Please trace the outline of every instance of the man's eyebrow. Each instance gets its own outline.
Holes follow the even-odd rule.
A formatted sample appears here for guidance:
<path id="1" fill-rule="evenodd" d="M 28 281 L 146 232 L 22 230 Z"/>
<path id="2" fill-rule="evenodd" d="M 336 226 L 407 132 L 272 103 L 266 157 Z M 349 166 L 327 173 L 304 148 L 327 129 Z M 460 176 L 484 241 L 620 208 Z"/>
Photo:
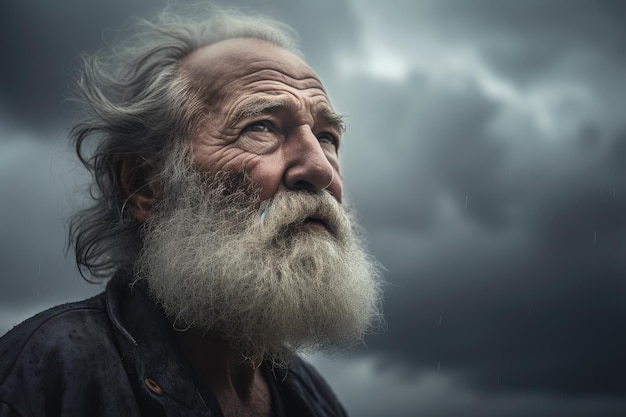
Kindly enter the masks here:
<path id="1" fill-rule="evenodd" d="M 235 113 L 234 117 L 229 126 L 233 128 L 242 120 L 268 114 L 279 111 L 291 109 L 294 105 L 289 99 L 280 97 L 273 97 L 259 97 L 248 100 L 241 104 Z M 345 123 L 342 116 L 326 106 L 322 106 L 316 113 L 316 118 L 322 120 L 327 125 L 335 129 L 341 133 L 345 132 Z"/>
<path id="2" fill-rule="evenodd" d="M 262 115 L 266 115 L 278 111 L 288 109 L 291 105 L 285 98 L 264 97 L 258 97 L 246 101 L 238 106 L 238 108 L 230 125 L 232 129 L 242 120 L 256 117 Z"/>
<path id="3" fill-rule="evenodd" d="M 317 117 L 325 122 L 326 125 L 329 125 L 341 133 L 345 133 L 346 127 L 343 116 L 337 113 L 328 107 L 325 106 L 317 112 Z"/>

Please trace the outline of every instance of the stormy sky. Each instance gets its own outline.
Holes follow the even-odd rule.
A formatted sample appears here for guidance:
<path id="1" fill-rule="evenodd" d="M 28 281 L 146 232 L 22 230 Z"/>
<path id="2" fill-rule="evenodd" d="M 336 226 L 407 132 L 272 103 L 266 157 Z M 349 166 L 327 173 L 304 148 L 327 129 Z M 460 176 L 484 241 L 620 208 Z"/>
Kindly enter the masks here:
<path id="1" fill-rule="evenodd" d="M 375 0 L 265 1 L 228 2 L 281 19 L 298 30 L 303 54 L 325 83 L 336 109 L 347 116 L 348 129 L 341 156 L 347 192 L 367 232 L 370 249 L 385 267 L 389 285 L 385 296 L 386 331 L 367 338 L 367 348 L 344 356 L 313 359 L 354 416 L 609 416 L 626 414 L 626 158 L 626 3 L 620 1 L 532 0 Z M 98 293 L 103 287 L 84 282 L 76 272 L 71 253 L 65 256 L 66 217 L 83 202 L 87 179 L 67 143 L 67 130 L 74 114 L 67 98 L 81 53 L 102 49 L 129 18 L 151 15 L 165 5 L 165 0 L 24 0 L 0 4 L 0 220 L 0 334 L 43 308 Z"/>

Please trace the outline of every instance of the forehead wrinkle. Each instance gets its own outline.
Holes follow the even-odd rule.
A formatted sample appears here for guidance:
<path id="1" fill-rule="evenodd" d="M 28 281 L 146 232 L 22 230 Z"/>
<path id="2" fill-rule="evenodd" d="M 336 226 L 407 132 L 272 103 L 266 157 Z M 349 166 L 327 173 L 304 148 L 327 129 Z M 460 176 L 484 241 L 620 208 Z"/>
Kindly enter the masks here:
<path id="1" fill-rule="evenodd" d="M 263 96 L 256 96 L 249 100 L 244 101 L 239 110 L 238 115 L 243 118 L 257 116 L 287 109 L 294 107 L 290 100 L 284 97 L 272 96 Z"/>
<path id="2" fill-rule="evenodd" d="M 241 74 L 238 78 L 245 81 L 250 78 L 254 80 L 262 79 L 268 81 L 278 81 L 296 88 L 300 90 L 318 89 L 325 94 L 327 94 L 320 80 L 311 73 L 305 74 L 299 77 L 292 73 L 291 74 L 278 67 L 272 61 L 267 61 L 266 66 L 259 69 L 256 69 L 262 62 L 255 62 L 252 66 L 253 69 L 245 72 L 245 74 Z"/>

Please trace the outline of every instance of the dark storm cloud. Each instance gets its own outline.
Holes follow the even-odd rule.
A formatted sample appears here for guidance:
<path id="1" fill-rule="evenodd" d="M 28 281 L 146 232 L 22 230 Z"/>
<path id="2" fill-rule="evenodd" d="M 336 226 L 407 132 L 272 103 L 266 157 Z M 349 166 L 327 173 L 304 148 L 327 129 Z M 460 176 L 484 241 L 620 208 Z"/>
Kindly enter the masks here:
<path id="1" fill-rule="evenodd" d="M 357 1 L 357 8 L 376 10 L 376 14 L 387 35 L 400 42 L 412 33 L 423 33 L 448 45 L 462 44 L 478 48 L 494 67 L 521 82 L 543 76 L 563 58 L 577 54 L 589 54 L 599 57 L 610 55 L 611 59 L 623 62 L 626 57 L 626 29 L 623 24 L 626 6 L 621 0 L 582 1 L 554 0 L 507 1 L 479 0 L 470 1 L 454 0 L 393 1 L 381 6 L 372 0 Z"/>
<path id="2" fill-rule="evenodd" d="M 453 33 L 458 29 L 457 35 L 461 35 L 464 31 L 476 35 L 471 37 L 484 45 L 483 51 L 491 62 L 500 70 L 508 75 L 515 75 L 518 80 L 529 80 L 547 73 L 565 57 L 578 54 L 591 54 L 601 58 L 605 54 L 624 63 L 626 48 L 626 30 L 623 24 L 626 8 L 623 2 L 611 0 L 607 1 L 577 2 L 574 6 L 571 1 L 561 0 L 557 1 L 503 2 L 484 1 L 455 3 L 453 7 L 439 3 L 441 13 L 452 17 L 450 26 L 446 27 Z"/>
<path id="3" fill-rule="evenodd" d="M 80 53 L 93 52 L 103 47 L 103 41 L 107 28 L 117 28 L 126 20 L 155 10 L 159 3 L 146 0 L 125 1 L 115 0 L 105 2 L 99 1 L 59 0 L 51 1 L 25 0 L 13 2 L 3 2 L 0 6 L 0 42 L 4 63 L 0 68 L 0 109 L 5 116 L 32 127 L 46 127 L 58 123 L 59 119 L 68 120 L 67 109 L 60 103 L 68 94 Z"/>
<path id="4" fill-rule="evenodd" d="M 416 374 L 437 370 L 464 380 L 467 385 L 491 392 L 532 392 L 564 397 L 620 395 L 624 390 L 626 337 L 620 332 L 626 318 L 624 272 L 626 268 L 626 191 L 624 119 L 616 117 L 624 103 L 623 55 L 615 55 L 621 46 L 623 11 L 613 3 L 587 3 L 568 9 L 559 1 L 533 5 L 508 2 L 415 2 L 416 13 L 393 11 L 393 7 L 371 9 L 370 21 L 396 23 L 388 28 L 390 50 L 407 51 L 422 37 L 419 30 L 436 34 L 432 41 L 445 52 L 446 45 L 466 43 L 477 52 L 481 64 L 512 90 L 514 98 L 491 94 L 483 83 L 492 81 L 469 71 L 463 87 L 422 80 L 428 76 L 410 76 L 401 83 L 364 79 L 352 105 L 364 101 L 379 118 L 360 119 L 350 133 L 371 138 L 374 150 L 363 150 L 355 157 L 365 159 L 364 165 L 379 168 L 362 173 L 362 182 L 353 181 L 353 196 L 369 230 L 372 249 L 389 268 L 390 288 L 386 312 L 389 328 L 384 337 L 369 338 L 370 350 L 387 353 L 391 363 L 405 368 L 408 360 Z M 550 90 L 565 103 L 537 111 L 529 94 Z M 580 99 L 566 99 L 572 85 L 583 85 L 585 93 Z M 511 46 L 509 61 L 493 51 L 498 42 Z M 552 128 L 541 127 L 538 119 L 545 116 L 553 120 Z M 568 66 L 560 65 L 579 53 L 583 58 Z M 407 28 L 412 16 L 418 20 L 414 34 Z M 580 105 L 586 110 L 575 113 L 563 111 Z M 515 60 L 531 62 L 526 67 L 510 64 Z"/>
<path id="5" fill-rule="evenodd" d="M 24 132 L 4 128 L 0 130 L 1 136 L 5 139 L 0 157 L 0 212 L 2 216 L 0 223 L 0 252 L 2 268 L 2 290 L 0 294 L 0 317 L 15 309 L 25 311 L 37 305 L 42 306 L 79 299 L 94 293 L 100 288 L 89 285 L 78 277 L 71 255 L 65 258 L 66 240 L 66 219 L 71 209 L 78 202 L 69 192 L 81 186 L 76 175 L 77 163 L 68 162 L 64 141 L 51 138 L 44 144 Z M 8 328 L 0 328 L 1 334 Z"/>
<path id="6" fill-rule="evenodd" d="M 626 288 L 623 277 L 626 242 L 626 186 L 619 176 L 605 183 L 611 171 L 601 158 L 597 164 L 580 171 L 572 170 L 570 177 L 561 182 L 525 173 L 537 181 L 536 186 L 499 181 L 502 172 L 486 162 L 473 171 L 456 162 L 441 176 L 446 183 L 450 170 L 459 176 L 448 187 L 463 218 L 461 226 L 470 222 L 471 234 L 451 232 L 445 228 L 459 227 L 458 222 L 434 228 L 416 228 L 424 237 L 425 243 L 407 241 L 408 249 L 392 244 L 399 233 L 391 232 L 386 240 L 372 239 L 372 244 L 384 263 L 390 266 L 389 277 L 393 282 L 386 311 L 389 329 L 384 338 L 370 340 L 370 345 L 414 363 L 417 369 L 441 368 L 448 372 L 464 374 L 471 382 L 492 389 L 552 390 L 562 394 L 607 393 L 616 394 L 625 388 L 621 376 L 626 369 L 621 358 L 626 342 L 620 331 L 626 315 L 623 299 Z M 384 226 L 404 233 L 416 223 L 415 216 L 400 217 L 397 210 L 380 208 L 373 216 L 365 216 L 371 223 L 380 223 L 375 218 L 385 218 Z M 421 205 L 396 192 L 391 207 L 415 208 L 414 214 L 419 214 Z M 463 190 L 486 189 L 483 194 L 470 191 L 468 209 L 463 208 Z M 416 198 L 437 200 L 437 195 L 416 189 Z M 406 265 L 400 265 L 393 254 L 397 251 L 403 252 Z M 470 210 L 473 205 L 488 207 L 483 212 Z M 511 206 L 517 206 L 516 214 L 506 218 Z M 411 194 L 409 184 L 400 184 L 401 188 Z M 549 190 L 541 186 L 540 181 L 550 182 Z M 452 234 L 441 243 L 438 235 Z M 483 154 L 498 153 L 498 147 Z M 469 130 L 469 137 L 481 137 Z M 480 139 L 475 141 L 479 150 L 481 146 Z"/>
<path id="7" fill-rule="evenodd" d="M 384 191 L 383 196 L 392 194 L 392 200 L 382 199 L 379 205 L 362 203 L 364 218 L 372 233 L 371 245 L 384 263 L 389 266 L 388 278 L 392 281 L 386 312 L 389 328 L 384 337 L 369 339 L 370 350 L 386 352 L 405 367 L 411 361 L 416 372 L 440 369 L 466 379 L 469 385 L 489 390 L 545 391 L 560 395 L 619 395 L 626 387 L 622 378 L 626 365 L 622 358 L 626 340 L 621 331 L 626 316 L 624 275 L 626 242 L 626 185 L 622 178 L 611 175 L 610 155 L 605 155 L 590 166 L 579 170 L 572 168 L 568 178 L 539 178 L 530 170 L 524 174 L 537 182 L 506 181 L 505 167 L 487 157 L 501 152 L 501 145 L 490 146 L 488 137 L 468 128 L 464 133 L 482 151 L 482 164 L 468 165 L 454 161 L 439 175 L 442 187 L 435 192 L 411 187 L 411 182 L 395 185 L 407 193 Z M 436 223 L 437 216 L 429 209 L 430 228 L 418 218 L 425 204 L 418 199 L 435 200 L 447 189 L 461 218 L 447 224 Z M 409 229 L 423 236 L 404 241 L 397 237 L 405 235 Z M 466 209 L 462 200 L 466 189 L 470 198 Z M 398 262 L 396 252 L 401 252 L 404 263 Z M 459 136 L 439 137 L 442 142 Z M 486 209 L 470 210 L 473 205 Z M 449 102 L 452 111 L 459 108 Z M 413 210 L 413 216 L 402 215 Z M 435 148 L 431 156 L 439 156 Z"/>

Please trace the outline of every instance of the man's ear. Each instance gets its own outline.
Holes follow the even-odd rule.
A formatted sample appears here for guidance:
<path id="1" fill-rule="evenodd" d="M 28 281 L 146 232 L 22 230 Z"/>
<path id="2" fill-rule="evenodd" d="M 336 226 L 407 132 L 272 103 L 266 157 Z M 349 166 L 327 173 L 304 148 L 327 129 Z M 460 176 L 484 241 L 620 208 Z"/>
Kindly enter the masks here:
<path id="1" fill-rule="evenodd" d="M 134 159 L 126 158 L 122 160 L 120 167 L 120 183 L 126 195 L 124 206 L 139 223 L 144 223 L 151 215 L 159 194 L 159 190 L 157 182 L 146 168 L 139 166 Z"/>

